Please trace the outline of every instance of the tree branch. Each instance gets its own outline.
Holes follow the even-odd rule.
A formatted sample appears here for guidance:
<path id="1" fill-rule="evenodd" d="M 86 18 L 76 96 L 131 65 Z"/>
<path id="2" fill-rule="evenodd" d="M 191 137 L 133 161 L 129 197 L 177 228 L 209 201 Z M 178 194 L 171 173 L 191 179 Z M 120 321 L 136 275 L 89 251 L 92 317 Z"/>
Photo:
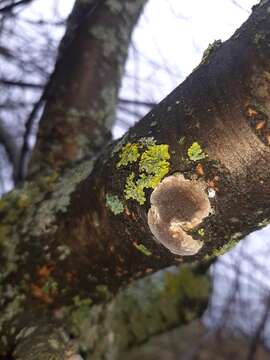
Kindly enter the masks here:
<path id="1" fill-rule="evenodd" d="M 12 80 L 1 78 L 0 80 L 0 84 L 3 85 L 9 86 L 13 86 L 25 88 L 43 89 L 44 88 L 44 84 L 32 83 L 30 83 L 22 81 L 16 80 Z"/>

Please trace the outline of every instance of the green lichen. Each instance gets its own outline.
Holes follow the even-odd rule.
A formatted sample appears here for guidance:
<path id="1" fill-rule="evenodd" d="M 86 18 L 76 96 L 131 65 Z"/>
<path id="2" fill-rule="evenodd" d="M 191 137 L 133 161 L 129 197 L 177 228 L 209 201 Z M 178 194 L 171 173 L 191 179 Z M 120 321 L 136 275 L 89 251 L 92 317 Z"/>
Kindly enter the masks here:
<path id="1" fill-rule="evenodd" d="M 117 195 L 107 194 L 106 197 L 106 205 L 112 212 L 115 215 L 121 214 L 124 210 L 124 207 L 122 203 Z"/>
<path id="2" fill-rule="evenodd" d="M 170 157 L 168 149 L 168 145 L 164 144 L 159 145 L 152 145 L 148 146 L 146 150 L 142 154 L 140 158 L 139 165 L 139 175 L 137 179 L 135 179 L 135 173 L 133 172 L 128 176 L 126 181 L 124 193 L 126 199 L 132 199 L 136 201 L 141 205 L 145 204 L 146 199 L 145 194 L 145 189 L 151 188 L 154 189 L 160 182 L 163 178 L 169 171 L 169 161 Z"/>
<path id="3" fill-rule="evenodd" d="M 105 120 L 105 124 L 104 124 L 107 129 L 111 129 L 112 126 L 114 121 L 114 117 L 115 109 L 117 101 L 117 89 L 114 83 L 108 83 L 103 89 L 100 94 L 104 104 L 104 109 L 103 107 L 104 114 L 102 118 L 101 116 L 101 123 L 103 124 Z M 102 135 L 101 134 L 102 143 L 104 143 L 104 139 Z"/>
<path id="4" fill-rule="evenodd" d="M 112 54 L 116 52 L 119 46 L 118 45 L 118 37 L 116 31 L 110 27 L 107 27 L 99 25 L 94 25 L 96 26 L 92 26 L 90 31 L 91 35 L 95 38 L 100 42 L 103 53 L 105 57 L 109 57 L 113 55 Z"/>
<path id="5" fill-rule="evenodd" d="M 73 299 L 74 305 L 72 310 L 70 311 L 69 320 L 73 326 L 73 330 L 75 330 L 75 335 L 79 330 L 81 325 L 85 319 L 89 316 L 90 310 L 92 304 L 92 300 L 88 298 L 82 299 L 78 296 L 75 296 Z"/>
<path id="6" fill-rule="evenodd" d="M 194 142 L 188 149 L 187 153 L 190 160 L 193 161 L 198 161 L 206 158 L 207 156 L 202 150 L 200 144 L 198 142 Z"/>
<path id="7" fill-rule="evenodd" d="M 0 332 L 4 332 L 4 328 L 6 322 L 7 323 L 18 316 L 22 311 L 23 313 L 23 304 L 25 300 L 26 296 L 24 294 L 20 294 L 19 290 L 15 289 L 14 288 L 14 293 L 12 298 L 10 298 L 7 305 L 5 305 L 4 309 L 1 313 L 0 326 Z M 2 354 L 1 343 L 0 341 L 0 355 Z"/>
<path id="8" fill-rule="evenodd" d="M 222 246 L 220 248 L 214 249 L 210 255 L 206 255 L 204 258 L 204 260 L 208 261 L 209 260 L 216 257 L 221 256 L 233 249 L 237 244 L 243 237 L 244 236 L 241 232 L 237 232 L 232 236 L 231 236 L 230 240 Z"/>
<path id="9" fill-rule="evenodd" d="M 111 296 L 111 294 L 107 285 L 104 284 L 100 284 L 96 286 L 96 293 L 99 297 L 100 298 L 103 300 L 108 300 Z"/>
<path id="10" fill-rule="evenodd" d="M 75 307 L 78 308 L 82 306 L 90 306 L 92 304 L 92 300 L 89 298 L 87 298 L 81 299 L 80 296 L 77 295 L 73 297 L 73 302 Z"/>
<path id="11" fill-rule="evenodd" d="M 177 293 L 182 297 L 186 299 L 193 300 L 197 298 L 207 298 L 209 293 L 209 279 L 204 275 L 199 275 L 193 272 L 191 267 L 187 266 L 183 266 L 180 271 L 176 275 L 169 272 L 166 273 L 165 278 L 165 290 L 166 296 L 176 296 Z"/>
<path id="12" fill-rule="evenodd" d="M 28 206 L 29 204 L 30 206 L 30 200 L 27 194 L 21 194 L 18 199 L 17 204 L 18 207 L 20 208 L 24 208 Z"/>
<path id="13" fill-rule="evenodd" d="M 135 182 L 135 175 L 136 174 L 132 173 L 128 176 L 126 183 L 124 191 L 125 197 L 127 199 L 132 199 L 137 201 L 140 205 L 144 204 L 146 200 L 145 194 L 144 190 L 148 188 L 152 188 L 154 189 L 160 182 L 162 178 L 161 176 L 157 175 L 147 175 L 142 173 L 139 178 Z"/>
<path id="14" fill-rule="evenodd" d="M 150 276 L 135 282 L 121 290 L 108 302 L 104 304 L 93 305 L 90 312 L 82 320 L 79 324 L 79 331 L 77 333 L 82 349 L 86 352 L 90 354 L 92 359 L 108 358 L 108 355 L 112 359 L 122 359 L 121 354 L 123 350 L 129 349 L 131 344 L 135 346 L 139 343 L 146 341 L 152 336 L 176 325 L 182 325 L 188 322 L 192 319 L 200 317 L 206 307 L 210 289 L 210 282 L 208 276 L 200 273 L 194 267 L 189 269 L 184 266 L 180 269 L 174 268 L 163 272 L 159 272 L 159 276 Z M 74 328 L 71 326 L 72 334 Z"/>
<path id="15" fill-rule="evenodd" d="M 64 245 L 59 245 L 57 248 L 58 253 L 59 251 L 59 260 L 62 261 L 66 259 L 71 253 L 71 249 L 66 245 L 62 244 Z"/>
<path id="16" fill-rule="evenodd" d="M 256 32 L 254 39 L 254 41 L 255 45 L 259 45 L 259 44 L 263 39 L 264 38 L 263 34 L 257 33 Z"/>
<path id="17" fill-rule="evenodd" d="M 123 148 L 121 153 L 120 155 L 120 159 L 116 166 L 118 167 L 125 166 L 131 163 L 136 162 L 140 155 L 139 152 L 139 148 L 138 144 L 134 143 L 127 143 Z"/>
<path id="18" fill-rule="evenodd" d="M 183 145 L 184 144 L 186 139 L 185 136 L 183 136 L 179 138 L 177 142 L 178 142 L 179 145 Z"/>
<path id="19" fill-rule="evenodd" d="M 231 239 L 231 240 L 220 248 L 218 249 L 216 249 L 212 252 L 212 256 L 215 257 L 221 256 L 233 249 L 234 247 L 238 242 L 237 240 Z"/>
<path id="20" fill-rule="evenodd" d="M 143 205 L 146 199 L 145 197 L 144 190 L 145 187 L 143 181 L 142 183 L 142 179 L 135 181 L 135 174 L 133 171 L 127 178 L 124 191 L 125 197 L 128 201 L 128 199 L 133 199 L 137 201 L 140 205 Z"/>
<path id="21" fill-rule="evenodd" d="M 155 141 L 154 137 L 143 137 L 139 139 L 139 143 L 143 146 L 147 146 L 148 147 L 156 144 L 156 139 Z"/>
<path id="22" fill-rule="evenodd" d="M 50 276 L 49 276 L 46 281 L 42 288 L 42 289 L 45 294 L 55 294 L 57 292 L 58 288 L 58 283 Z"/>
<path id="23" fill-rule="evenodd" d="M 222 41 L 220 40 L 215 40 L 214 42 L 209 44 L 206 50 L 204 51 L 202 59 L 200 64 L 204 64 L 207 63 L 209 56 L 215 51 L 222 45 Z"/>
<path id="24" fill-rule="evenodd" d="M 201 228 L 198 230 L 198 234 L 203 237 L 205 234 L 205 230 L 202 228 Z"/>
<path id="25" fill-rule="evenodd" d="M 168 145 L 162 144 L 160 145 L 152 145 L 142 154 L 141 159 L 139 165 L 139 170 L 148 174 L 158 175 L 159 173 L 160 178 L 162 178 L 167 174 L 169 170 L 169 166 L 168 161 L 170 157 L 168 150 Z"/>
<path id="26" fill-rule="evenodd" d="M 143 254 L 147 256 L 151 256 L 152 254 L 150 250 L 146 248 L 143 244 L 138 244 L 134 243 L 134 245 L 136 248 L 138 250 L 143 253 Z"/>
<path id="27" fill-rule="evenodd" d="M 268 218 L 265 219 L 257 224 L 257 228 L 260 228 L 258 229 L 263 228 L 266 226 L 270 224 L 270 219 Z"/>

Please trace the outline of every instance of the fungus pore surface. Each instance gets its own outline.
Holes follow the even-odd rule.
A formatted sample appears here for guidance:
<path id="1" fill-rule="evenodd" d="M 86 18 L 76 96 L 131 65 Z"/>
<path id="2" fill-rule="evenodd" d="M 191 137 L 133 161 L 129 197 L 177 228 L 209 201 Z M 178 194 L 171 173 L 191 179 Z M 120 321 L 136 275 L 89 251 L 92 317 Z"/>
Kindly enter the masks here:
<path id="1" fill-rule="evenodd" d="M 164 246 L 171 252 L 178 255 L 195 255 L 201 248 L 204 242 L 194 239 L 187 232 L 193 229 L 201 223 L 204 218 L 208 216 L 211 210 L 210 202 L 205 191 L 205 187 L 202 182 L 185 179 L 183 175 L 172 175 L 167 177 L 155 188 L 150 197 L 151 207 L 148 212 L 148 224 L 150 229 L 156 240 Z"/>

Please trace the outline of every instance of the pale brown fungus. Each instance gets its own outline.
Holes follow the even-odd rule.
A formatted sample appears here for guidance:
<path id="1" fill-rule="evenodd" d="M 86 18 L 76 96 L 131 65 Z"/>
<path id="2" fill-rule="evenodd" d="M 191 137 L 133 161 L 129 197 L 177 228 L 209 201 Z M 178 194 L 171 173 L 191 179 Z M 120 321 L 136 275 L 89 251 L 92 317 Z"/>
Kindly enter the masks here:
<path id="1" fill-rule="evenodd" d="M 204 218 L 208 216 L 211 210 L 210 202 L 205 191 L 205 187 L 202 182 L 185 179 L 183 175 L 173 175 L 167 177 L 155 188 L 150 197 L 151 207 L 148 212 L 148 224 L 150 229 L 156 240 L 164 246 L 170 251 L 175 254 L 182 255 L 195 255 L 201 248 L 204 242 L 194 239 L 191 235 L 187 234 L 187 231 L 192 230 L 202 222 Z"/>

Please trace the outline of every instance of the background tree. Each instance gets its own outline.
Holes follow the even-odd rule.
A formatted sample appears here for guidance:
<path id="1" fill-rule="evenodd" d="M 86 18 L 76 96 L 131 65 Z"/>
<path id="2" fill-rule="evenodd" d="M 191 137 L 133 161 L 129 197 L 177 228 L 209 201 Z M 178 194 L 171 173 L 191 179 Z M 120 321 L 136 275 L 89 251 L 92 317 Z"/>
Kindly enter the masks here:
<path id="1" fill-rule="evenodd" d="M 143 6 L 143 2 L 126 3 L 77 1 L 67 26 L 67 32 L 61 44 L 55 68 L 42 96 L 45 106 L 40 123 L 38 138 L 30 166 L 30 183 L 4 197 L 1 203 L 1 237 L 3 265 L 1 284 L 3 316 L 1 320 L 3 352 L 10 351 L 18 358 L 29 358 L 71 355 L 74 350 L 62 332 L 73 334 L 82 332 L 82 317 L 89 311 L 87 334 L 93 334 L 84 345 L 88 352 L 101 356 L 117 356 L 120 342 L 123 348 L 146 339 L 150 335 L 177 322 L 186 323 L 201 313 L 208 297 L 208 285 L 205 272 L 209 265 L 207 259 L 218 254 L 217 249 L 224 251 L 237 239 L 268 221 L 269 190 L 268 177 L 268 73 L 269 2 L 261 2 L 247 23 L 227 42 L 209 49 L 200 65 L 188 79 L 119 142 L 110 144 L 93 165 L 91 161 L 81 162 L 97 155 L 109 139 L 108 129 L 116 106 L 117 92 L 131 31 Z M 191 263 L 195 260 L 205 260 L 195 266 L 182 265 L 179 274 L 167 276 L 163 290 L 157 287 L 154 298 L 166 298 L 166 312 L 158 300 L 155 313 L 153 303 L 143 307 L 150 331 L 137 327 L 142 318 L 130 315 L 134 304 L 134 296 L 121 293 L 104 305 L 122 285 L 168 265 L 183 262 Z M 24 175 L 24 161 L 20 161 L 18 180 Z M 148 281 L 147 287 L 154 295 L 155 282 Z M 148 320 L 152 313 L 159 314 L 157 323 Z M 185 202 L 185 212 L 176 205 Z M 163 246 L 153 241 L 152 233 Z M 170 206 L 166 205 L 166 198 L 170 198 Z M 89 93 L 93 102 L 89 106 Z M 127 313 L 134 321 L 127 320 Z M 120 313 L 124 320 L 118 321 Z"/>

